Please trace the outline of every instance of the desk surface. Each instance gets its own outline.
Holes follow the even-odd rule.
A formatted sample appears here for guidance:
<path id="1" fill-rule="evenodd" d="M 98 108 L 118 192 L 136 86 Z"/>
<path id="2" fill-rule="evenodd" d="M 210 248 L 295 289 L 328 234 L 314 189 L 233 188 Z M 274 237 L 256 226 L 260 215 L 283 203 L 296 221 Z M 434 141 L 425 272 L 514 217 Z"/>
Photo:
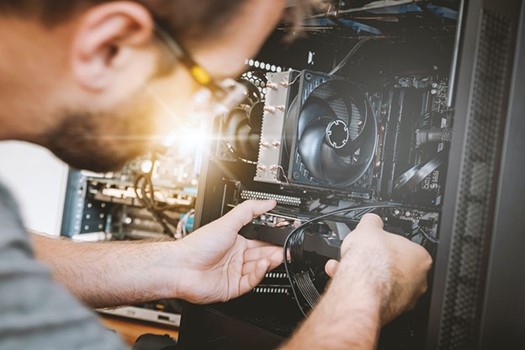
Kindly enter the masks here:
<path id="1" fill-rule="evenodd" d="M 167 326 L 166 327 L 145 322 L 132 320 L 124 318 L 105 315 L 101 315 L 101 322 L 108 328 L 114 330 L 121 336 L 128 345 L 132 345 L 139 336 L 146 333 L 158 334 L 162 335 L 166 334 L 173 338 L 178 339 L 178 331 L 176 328 Z"/>

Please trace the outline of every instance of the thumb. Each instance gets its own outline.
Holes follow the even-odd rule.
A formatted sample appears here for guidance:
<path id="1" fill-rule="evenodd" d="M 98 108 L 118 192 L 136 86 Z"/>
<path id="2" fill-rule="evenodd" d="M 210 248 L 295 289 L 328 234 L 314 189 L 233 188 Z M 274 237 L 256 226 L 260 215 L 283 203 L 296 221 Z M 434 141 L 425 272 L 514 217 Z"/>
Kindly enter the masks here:
<path id="1" fill-rule="evenodd" d="M 337 270 L 339 263 L 338 261 L 332 259 L 327 262 L 325 266 L 325 272 L 326 272 L 328 276 L 333 277 L 335 274 Z"/>
<path id="2" fill-rule="evenodd" d="M 375 214 L 369 213 L 364 215 L 361 219 L 359 223 L 353 231 L 345 238 L 341 247 L 341 256 L 343 256 L 349 251 L 350 245 L 354 242 L 356 238 L 366 236 L 372 233 L 377 232 L 381 232 L 384 226 L 383 221 L 380 216 Z"/>
<path id="3" fill-rule="evenodd" d="M 380 216 L 379 216 L 375 214 L 369 213 L 364 215 L 361 219 L 359 223 L 356 227 L 354 231 L 364 231 L 376 229 L 382 230 L 384 228 L 384 224 L 383 221 Z"/>
<path id="4" fill-rule="evenodd" d="M 229 228 L 234 231 L 238 232 L 242 227 L 250 222 L 253 218 L 262 214 L 272 209 L 277 205 L 276 201 L 272 200 L 256 201 L 258 200 L 249 200 L 244 202 L 237 206 L 221 218 L 220 217 L 221 224 Z"/>

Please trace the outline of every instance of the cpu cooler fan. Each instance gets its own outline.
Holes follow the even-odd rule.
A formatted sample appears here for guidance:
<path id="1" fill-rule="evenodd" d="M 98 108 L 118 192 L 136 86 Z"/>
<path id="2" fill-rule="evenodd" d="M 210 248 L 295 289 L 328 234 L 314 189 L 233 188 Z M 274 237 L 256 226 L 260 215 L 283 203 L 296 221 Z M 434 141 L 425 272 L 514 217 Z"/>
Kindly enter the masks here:
<path id="1" fill-rule="evenodd" d="M 263 96 L 260 89 L 264 89 L 265 81 L 254 73 L 250 73 L 250 75 L 239 80 L 240 83 L 246 86 L 248 93 L 244 101 L 238 106 L 224 116 L 222 123 L 222 133 L 223 139 L 228 149 L 239 159 L 244 161 L 251 162 L 256 160 L 259 146 L 262 118 L 264 105 Z"/>
<path id="2" fill-rule="evenodd" d="M 308 76 L 312 81 L 312 73 L 307 73 L 301 89 L 303 93 L 298 94 L 290 106 L 285 127 L 287 151 L 290 159 L 289 173 L 294 182 L 338 188 L 347 187 L 356 183 L 367 173 L 373 160 L 377 142 L 377 124 L 366 94 L 355 84 L 345 80 L 333 79 L 319 83 L 313 88 L 308 85 Z M 312 91 L 306 95 L 304 91 Z"/>

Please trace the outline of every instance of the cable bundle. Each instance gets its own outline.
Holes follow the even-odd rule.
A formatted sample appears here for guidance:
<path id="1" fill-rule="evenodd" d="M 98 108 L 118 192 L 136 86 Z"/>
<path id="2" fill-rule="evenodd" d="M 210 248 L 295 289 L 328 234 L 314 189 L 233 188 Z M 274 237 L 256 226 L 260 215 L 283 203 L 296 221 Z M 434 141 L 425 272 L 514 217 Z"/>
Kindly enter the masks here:
<path id="1" fill-rule="evenodd" d="M 304 254 L 304 239 L 307 228 L 320 221 L 329 217 L 337 215 L 346 215 L 351 212 L 358 212 L 359 218 L 366 213 L 376 209 L 400 207 L 402 204 L 389 202 L 380 202 L 373 204 L 351 206 L 335 210 L 312 219 L 295 228 L 287 237 L 284 244 L 284 266 L 290 283 L 294 298 L 301 312 L 306 316 L 308 310 L 306 310 L 302 303 L 302 299 L 307 303 L 310 309 L 314 308 L 320 299 L 320 294 L 313 280 L 314 273 L 310 267 L 305 263 Z M 356 220 L 355 216 L 352 221 Z"/>

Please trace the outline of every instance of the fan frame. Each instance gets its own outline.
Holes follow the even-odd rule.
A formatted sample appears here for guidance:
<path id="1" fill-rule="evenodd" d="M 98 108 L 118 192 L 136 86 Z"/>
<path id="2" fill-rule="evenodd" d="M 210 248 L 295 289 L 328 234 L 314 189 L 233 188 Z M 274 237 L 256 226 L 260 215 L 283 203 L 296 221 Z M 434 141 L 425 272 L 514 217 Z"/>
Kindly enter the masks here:
<path id="1" fill-rule="evenodd" d="M 362 198 L 369 198 L 373 179 L 374 159 L 376 155 L 378 143 L 378 138 L 375 139 L 371 158 L 367 167 L 360 178 L 354 182 L 349 184 L 329 184 L 321 182 L 310 176 L 305 175 L 304 163 L 302 161 L 298 151 L 299 138 L 296 132 L 298 128 L 300 112 L 305 103 L 312 93 L 323 84 L 335 80 L 347 81 L 336 76 L 305 70 L 300 72 L 297 81 L 299 87 L 296 94 L 289 94 L 286 120 L 287 125 L 283 131 L 283 140 L 290 140 L 287 146 L 288 151 L 283 152 L 283 158 L 280 163 L 286 166 L 286 181 L 293 185 L 306 186 L 313 189 L 318 189 L 339 191 L 343 190 L 351 196 Z M 377 117 L 371 107 L 371 102 L 364 90 L 363 92 L 369 105 L 369 114 L 368 118 L 372 118 L 375 125 L 375 132 L 377 136 Z M 292 111 L 292 103 L 296 98 L 299 99 L 299 104 L 295 111 Z M 286 133 L 294 132 L 294 136 L 290 138 Z"/>

